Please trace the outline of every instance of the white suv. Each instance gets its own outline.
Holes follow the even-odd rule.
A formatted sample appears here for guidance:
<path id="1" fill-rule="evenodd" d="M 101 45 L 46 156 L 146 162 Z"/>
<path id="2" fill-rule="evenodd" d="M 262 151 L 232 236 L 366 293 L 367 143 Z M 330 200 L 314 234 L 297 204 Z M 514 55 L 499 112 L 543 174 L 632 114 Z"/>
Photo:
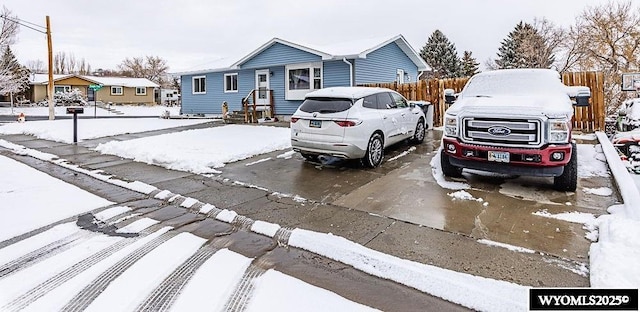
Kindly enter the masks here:
<path id="1" fill-rule="evenodd" d="M 307 94 L 305 100 L 291 117 L 291 143 L 294 151 L 300 152 L 303 157 L 309 160 L 314 160 L 319 155 L 327 155 L 348 159 L 361 159 L 366 166 L 375 167 L 381 164 L 386 147 L 406 139 L 411 139 L 417 143 L 421 143 L 425 136 L 425 116 L 422 110 L 409 102 L 397 92 L 383 88 L 353 87 L 334 87 L 319 90 Z"/>

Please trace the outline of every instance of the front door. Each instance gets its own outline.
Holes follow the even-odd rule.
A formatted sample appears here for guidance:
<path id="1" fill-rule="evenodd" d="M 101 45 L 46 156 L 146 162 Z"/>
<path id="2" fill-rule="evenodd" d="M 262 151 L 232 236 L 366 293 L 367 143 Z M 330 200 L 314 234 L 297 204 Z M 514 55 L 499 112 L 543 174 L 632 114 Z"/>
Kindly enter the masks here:
<path id="1" fill-rule="evenodd" d="M 264 69 L 262 70 L 256 70 L 256 87 L 255 85 L 256 93 L 256 104 L 261 105 L 265 105 L 269 104 L 269 91 L 270 87 L 269 86 L 269 69 Z"/>

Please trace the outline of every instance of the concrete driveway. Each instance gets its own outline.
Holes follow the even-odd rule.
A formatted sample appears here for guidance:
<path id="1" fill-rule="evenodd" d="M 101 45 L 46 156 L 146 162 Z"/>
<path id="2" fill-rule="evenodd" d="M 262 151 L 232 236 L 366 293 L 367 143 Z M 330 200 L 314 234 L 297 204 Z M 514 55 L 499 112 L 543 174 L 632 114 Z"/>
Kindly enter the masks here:
<path id="1" fill-rule="evenodd" d="M 430 162 L 437 152 L 441 131 L 428 131 L 425 143 L 414 146 L 403 143 L 386 150 L 385 161 L 381 167 L 373 169 L 362 168 L 358 161 L 349 161 L 326 159 L 319 163 L 306 162 L 298 153 L 287 159 L 281 151 L 263 155 L 225 166 L 221 177 L 292 196 L 298 196 L 313 202 L 353 209 L 447 232 L 459 234 L 478 240 L 482 239 L 511 245 L 573 261 L 579 265 L 587 265 L 590 241 L 585 238 L 586 231 L 582 224 L 541 216 L 540 213 L 557 214 L 568 212 L 590 213 L 596 216 L 606 213 L 606 208 L 620 201 L 619 195 L 615 192 L 612 178 L 596 177 L 580 178 L 576 193 L 559 192 L 552 190 L 552 178 L 541 178 L 487 175 L 480 172 L 464 172 L 464 178 L 455 180 L 469 185 L 470 189 L 465 190 L 474 198 L 470 200 L 455 199 L 452 195 L 455 191 L 441 187 L 434 178 Z M 614 189 L 613 196 L 602 196 L 584 192 L 585 187 L 591 188 L 608 187 Z M 597 144 L 585 140 L 582 144 Z"/>

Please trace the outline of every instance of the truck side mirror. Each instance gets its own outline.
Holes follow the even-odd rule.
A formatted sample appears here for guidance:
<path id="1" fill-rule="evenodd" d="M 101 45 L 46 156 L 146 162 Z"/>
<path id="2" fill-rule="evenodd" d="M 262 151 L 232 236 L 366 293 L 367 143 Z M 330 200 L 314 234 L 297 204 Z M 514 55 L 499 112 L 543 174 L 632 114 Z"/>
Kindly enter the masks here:
<path id="1" fill-rule="evenodd" d="M 591 95 L 590 89 L 588 87 L 582 86 L 570 86 L 572 87 L 568 87 L 568 94 L 570 97 L 575 99 L 575 105 L 579 107 L 584 107 L 589 106 L 589 99 Z"/>
<path id="2" fill-rule="evenodd" d="M 578 95 L 580 96 L 576 96 L 576 106 L 581 107 L 585 107 L 589 106 L 589 100 L 590 96 L 582 96 Z"/>
<path id="3" fill-rule="evenodd" d="M 446 89 L 444 90 L 445 102 L 447 104 L 452 104 L 455 102 L 456 98 L 455 91 L 452 89 Z"/>

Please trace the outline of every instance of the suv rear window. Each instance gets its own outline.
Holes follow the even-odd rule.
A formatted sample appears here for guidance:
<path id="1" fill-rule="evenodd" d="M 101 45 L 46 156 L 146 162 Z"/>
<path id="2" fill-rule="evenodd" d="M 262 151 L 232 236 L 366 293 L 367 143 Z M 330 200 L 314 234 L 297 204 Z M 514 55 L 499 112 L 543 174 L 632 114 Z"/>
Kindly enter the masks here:
<path id="1" fill-rule="evenodd" d="M 352 105 L 352 99 L 336 98 L 308 98 L 301 104 L 300 109 L 301 111 L 309 113 L 317 112 L 322 113 L 333 113 L 345 111 L 349 109 Z"/>

